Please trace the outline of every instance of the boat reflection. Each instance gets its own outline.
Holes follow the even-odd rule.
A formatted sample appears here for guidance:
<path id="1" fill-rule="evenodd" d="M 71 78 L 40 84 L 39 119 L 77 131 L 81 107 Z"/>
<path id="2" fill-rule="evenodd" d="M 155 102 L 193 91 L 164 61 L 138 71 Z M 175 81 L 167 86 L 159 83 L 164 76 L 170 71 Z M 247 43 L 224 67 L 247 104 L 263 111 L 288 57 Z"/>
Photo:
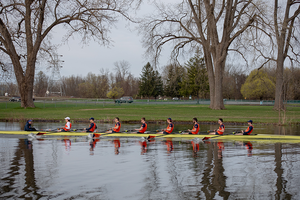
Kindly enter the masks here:
<path id="1" fill-rule="evenodd" d="M 71 149 L 71 145 L 72 143 L 70 139 L 69 138 L 66 138 L 61 140 L 63 142 L 64 142 L 65 149 L 66 151 L 70 151 Z"/>
<path id="2" fill-rule="evenodd" d="M 147 151 L 147 140 L 142 140 L 144 141 L 139 141 L 139 143 L 141 147 L 141 155 L 144 155 Z"/>
<path id="3" fill-rule="evenodd" d="M 192 140 L 191 142 L 193 149 L 193 156 L 196 157 L 197 157 L 197 153 L 199 150 L 200 149 L 199 144 L 200 141 L 196 141 Z"/>
<path id="4" fill-rule="evenodd" d="M 117 138 L 113 140 L 114 145 L 114 149 L 115 155 L 117 155 L 121 152 L 119 150 L 121 146 L 120 141 L 120 140 L 121 139 Z"/>
<path id="5" fill-rule="evenodd" d="M 236 145 L 241 146 L 241 147 L 246 149 L 247 151 L 247 155 L 248 157 L 252 157 L 253 153 L 252 155 L 253 146 L 251 142 L 249 141 L 241 141 L 239 142 L 235 142 Z"/>
<path id="6" fill-rule="evenodd" d="M 298 181 L 297 177 L 292 177 L 286 174 L 297 174 L 299 144 L 289 144 L 273 143 L 262 144 L 246 141 L 235 143 L 218 140 L 214 140 L 206 142 L 188 141 L 179 143 L 176 139 L 168 139 L 164 141 L 153 139 L 153 145 L 146 140 L 132 142 L 137 149 L 141 146 L 141 154 L 147 153 L 136 166 L 143 170 L 148 167 L 143 179 L 136 180 L 144 189 L 145 196 L 139 196 L 134 199 L 166 199 L 172 194 L 179 199 L 225 199 L 248 199 L 252 194 L 254 199 L 299 199 L 293 187 Z M 77 197 L 77 189 L 90 182 L 85 182 L 86 174 L 79 174 L 79 178 L 83 180 L 82 184 L 76 182 L 72 187 L 77 188 L 72 191 L 64 193 L 65 190 L 55 191 L 55 185 L 64 184 L 60 182 L 67 180 L 70 174 L 61 173 L 71 169 L 84 169 L 86 162 L 79 162 L 85 159 L 86 152 L 81 154 L 82 149 L 86 151 L 87 139 L 81 141 L 84 148 L 73 139 L 66 138 L 62 139 L 53 138 L 42 141 L 24 139 L 10 140 L 0 139 L 2 146 L 0 150 L 1 159 L 0 175 L 0 199 L 49 199 L 57 196 L 57 199 L 69 199 Z M 103 139 L 104 147 L 108 147 L 106 152 L 110 152 L 113 144 L 116 155 L 120 155 L 113 160 L 117 160 L 129 154 L 118 154 L 123 141 L 116 138 L 107 140 Z M 127 158 L 137 161 L 136 152 L 128 151 L 133 152 L 132 157 L 126 157 L 126 162 L 118 162 L 117 168 L 111 165 L 111 169 L 104 172 L 105 168 L 97 171 L 104 171 L 99 174 L 112 181 L 115 176 L 111 176 L 111 170 L 117 170 L 121 167 L 128 166 Z M 258 152 L 252 158 L 236 155 L 236 150 L 242 147 L 244 156 L 246 149 L 249 157 L 254 149 Z M 101 159 L 92 159 L 97 166 L 110 154 L 94 155 Z M 89 140 L 90 150 L 92 153 L 99 139 Z M 65 150 L 69 151 L 73 142 L 72 153 L 68 158 L 68 162 L 64 162 Z M 261 169 L 257 167 L 249 169 L 248 160 L 253 161 L 255 165 L 260 165 Z M 110 184 L 120 183 L 127 184 L 127 176 Z M 158 156 L 162 151 L 165 155 L 165 149 L 173 156 L 164 157 Z M 70 168 L 69 162 L 73 160 L 78 166 Z M 131 145 L 123 145 L 124 152 L 131 148 Z M 194 153 L 199 154 L 196 158 L 192 156 L 191 146 Z M 88 191 L 88 195 L 95 191 L 95 187 Z M 261 187 L 274 189 L 266 192 Z M 269 182 L 260 181 L 268 178 L 273 180 Z M 131 170 L 134 175 L 139 170 Z M 94 194 L 100 196 L 102 191 Z M 252 179 L 255 183 L 248 182 Z M 263 162 L 257 161 L 263 158 Z M 129 195 L 137 195 L 133 192 Z M 9 145 L 4 146 L 9 141 Z"/>
<path id="7" fill-rule="evenodd" d="M 94 151 L 96 144 L 96 143 L 100 141 L 100 139 L 90 139 L 89 142 L 90 147 L 89 152 L 90 150 L 90 155 L 94 155 Z"/>
<path id="8" fill-rule="evenodd" d="M 172 138 L 167 138 L 165 142 L 164 140 L 164 143 L 167 147 L 167 151 L 168 153 L 172 153 L 174 146 L 173 148 L 173 143 Z"/>

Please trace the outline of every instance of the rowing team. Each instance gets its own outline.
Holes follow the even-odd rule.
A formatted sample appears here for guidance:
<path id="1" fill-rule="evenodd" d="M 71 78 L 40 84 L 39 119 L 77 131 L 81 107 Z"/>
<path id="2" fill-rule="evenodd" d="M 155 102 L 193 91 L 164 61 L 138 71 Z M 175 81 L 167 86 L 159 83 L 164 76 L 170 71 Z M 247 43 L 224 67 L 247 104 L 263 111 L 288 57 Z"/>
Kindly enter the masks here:
<path id="1" fill-rule="evenodd" d="M 174 128 L 174 126 L 173 122 L 171 118 L 168 118 L 167 121 L 168 125 L 166 129 L 163 129 L 159 132 L 156 134 L 171 134 Z M 209 134 L 212 135 L 223 135 L 225 130 L 225 127 L 223 123 L 223 119 L 219 118 L 218 122 L 220 127 L 216 130 L 210 132 Z M 114 120 L 115 122 L 115 126 L 109 129 L 106 133 L 116 133 L 120 132 L 121 126 L 120 120 L 117 116 Z M 200 127 L 197 121 L 197 118 L 193 118 L 193 128 L 192 130 L 188 129 L 188 132 L 182 134 L 198 134 L 200 129 Z M 71 130 L 72 125 L 69 116 L 65 118 L 66 123 L 64 127 L 60 127 L 58 131 L 61 132 L 67 132 Z M 249 120 L 248 123 L 249 127 L 245 130 L 241 130 L 241 133 L 237 133 L 236 135 L 249 135 L 252 133 L 253 129 L 252 120 Z M 142 124 L 139 129 L 134 129 L 135 133 L 144 133 L 147 129 L 147 124 L 144 117 L 140 119 Z M 84 128 L 83 131 L 86 132 L 94 132 L 97 128 L 93 117 L 88 120 L 90 120 L 90 124 L 88 128 Z M 27 131 L 36 131 L 36 129 L 32 127 L 31 128 L 32 120 L 28 120 L 25 126 L 24 130 Z"/>

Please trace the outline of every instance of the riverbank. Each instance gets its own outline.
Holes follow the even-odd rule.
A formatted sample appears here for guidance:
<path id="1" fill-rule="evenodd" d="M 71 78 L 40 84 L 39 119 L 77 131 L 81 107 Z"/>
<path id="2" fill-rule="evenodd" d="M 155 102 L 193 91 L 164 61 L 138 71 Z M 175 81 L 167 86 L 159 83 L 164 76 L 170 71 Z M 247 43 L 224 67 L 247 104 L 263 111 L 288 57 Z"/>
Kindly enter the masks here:
<path id="1" fill-rule="evenodd" d="M 274 111 L 272 106 L 261 106 L 239 105 L 226 105 L 226 110 L 211 110 L 208 105 L 174 105 L 170 104 L 166 105 L 149 105 L 145 104 L 141 105 L 137 104 L 107 105 L 67 105 L 64 107 L 43 108 L 42 104 L 36 103 L 37 108 L 29 108 L 25 109 L 14 106 L 6 106 L 0 103 L 0 121 L 25 121 L 32 118 L 34 121 L 57 122 L 61 122 L 67 116 L 71 118 L 74 122 L 86 122 L 90 117 L 94 117 L 97 122 L 111 122 L 115 117 L 119 117 L 122 122 L 131 123 L 139 123 L 141 117 L 145 117 L 148 123 L 165 123 L 166 119 L 170 117 L 177 123 L 190 123 L 193 117 L 197 117 L 200 123 L 216 123 L 219 118 L 223 118 L 224 122 L 229 123 L 244 123 L 250 119 L 254 121 L 254 123 L 267 124 L 279 124 L 279 121 L 283 124 L 300 124 L 300 107 L 287 107 L 287 112 L 281 112 L 281 118 L 279 119 L 279 111 Z"/>

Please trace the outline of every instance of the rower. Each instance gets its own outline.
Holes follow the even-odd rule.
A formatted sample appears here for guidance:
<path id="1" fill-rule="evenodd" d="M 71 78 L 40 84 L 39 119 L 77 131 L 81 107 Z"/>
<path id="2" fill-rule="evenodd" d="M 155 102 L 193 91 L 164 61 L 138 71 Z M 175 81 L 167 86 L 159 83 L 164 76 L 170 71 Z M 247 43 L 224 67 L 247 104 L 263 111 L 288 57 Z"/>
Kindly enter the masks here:
<path id="1" fill-rule="evenodd" d="M 89 120 L 91 124 L 90 123 L 89 128 L 84 128 L 84 131 L 87 132 L 94 132 L 95 130 L 96 128 L 97 130 L 97 127 L 94 121 L 94 119 L 92 116 Z"/>
<path id="2" fill-rule="evenodd" d="M 194 125 L 192 130 L 188 129 L 188 133 L 182 133 L 185 134 L 198 134 L 198 133 L 200 129 L 200 127 L 197 121 L 197 118 L 193 118 L 193 123 Z"/>
<path id="3" fill-rule="evenodd" d="M 147 125 L 145 121 L 145 117 L 142 117 L 141 120 L 142 125 L 141 126 L 139 129 L 133 129 L 137 131 L 139 131 L 135 133 L 145 133 L 145 132 L 147 129 Z"/>
<path id="4" fill-rule="evenodd" d="M 71 125 L 70 118 L 68 117 L 65 118 L 66 123 L 64 127 L 60 127 L 60 130 L 57 131 L 61 132 L 69 132 L 71 128 L 72 124 Z"/>
<path id="5" fill-rule="evenodd" d="M 242 131 L 242 133 L 238 133 L 234 135 L 250 135 L 252 133 L 253 129 L 253 124 L 252 126 L 253 121 L 251 120 L 247 121 L 247 122 L 249 126 L 244 132 L 244 130 L 240 130 Z"/>
<path id="6" fill-rule="evenodd" d="M 105 133 L 118 133 L 120 131 L 121 125 L 119 121 L 119 119 L 117 116 L 114 120 L 115 122 L 115 126 L 109 129 L 112 131 L 108 131 Z"/>
<path id="7" fill-rule="evenodd" d="M 158 134 L 171 134 L 174 128 L 174 126 L 172 122 L 172 120 L 173 119 L 169 118 L 167 120 L 168 125 L 167 129 L 162 129 L 161 132 L 156 133 Z"/>
<path id="8" fill-rule="evenodd" d="M 25 128 L 24 126 L 24 131 L 35 131 L 37 130 L 33 127 L 31 127 L 32 123 L 32 120 L 28 120 L 26 123 Z"/>
<path id="9" fill-rule="evenodd" d="M 223 119 L 221 118 L 219 118 L 218 122 L 220 126 L 219 125 L 219 129 L 215 130 L 213 130 L 215 131 L 208 134 L 210 135 L 223 135 L 224 131 L 225 131 L 225 127 L 223 123 Z"/>

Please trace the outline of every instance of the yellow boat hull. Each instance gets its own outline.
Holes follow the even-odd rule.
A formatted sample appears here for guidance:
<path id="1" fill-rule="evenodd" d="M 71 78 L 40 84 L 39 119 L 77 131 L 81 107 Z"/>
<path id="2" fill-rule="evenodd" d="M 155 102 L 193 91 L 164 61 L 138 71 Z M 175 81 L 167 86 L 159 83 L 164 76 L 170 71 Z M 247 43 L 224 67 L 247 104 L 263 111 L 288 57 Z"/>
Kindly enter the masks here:
<path id="1" fill-rule="evenodd" d="M 300 143 L 300 135 L 272 135 L 268 134 L 246 135 L 235 135 L 231 134 L 225 135 L 219 136 L 221 135 L 194 135 L 172 134 L 167 135 L 153 134 L 143 134 L 123 133 L 95 133 L 101 135 L 101 137 L 146 137 L 151 136 L 159 138 L 179 138 L 192 139 L 197 138 L 201 139 L 205 137 L 209 137 L 211 139 L 235 140 L 245 141 L 245 140 L 249 141 L 268 140 L 277 140 L 281 142 L 284 141 L 295 142 Z M 32 131 L 34 132 L 26 131 L 0 131 L 0 134 L 19 135 L 26 135 L 26 136 L 31 133 L 36 134 L 40 133 L 44 133 L 43 136 L 88 136 L 89 134 L 90 133 L 80 132 L 52 132 Z"/>

